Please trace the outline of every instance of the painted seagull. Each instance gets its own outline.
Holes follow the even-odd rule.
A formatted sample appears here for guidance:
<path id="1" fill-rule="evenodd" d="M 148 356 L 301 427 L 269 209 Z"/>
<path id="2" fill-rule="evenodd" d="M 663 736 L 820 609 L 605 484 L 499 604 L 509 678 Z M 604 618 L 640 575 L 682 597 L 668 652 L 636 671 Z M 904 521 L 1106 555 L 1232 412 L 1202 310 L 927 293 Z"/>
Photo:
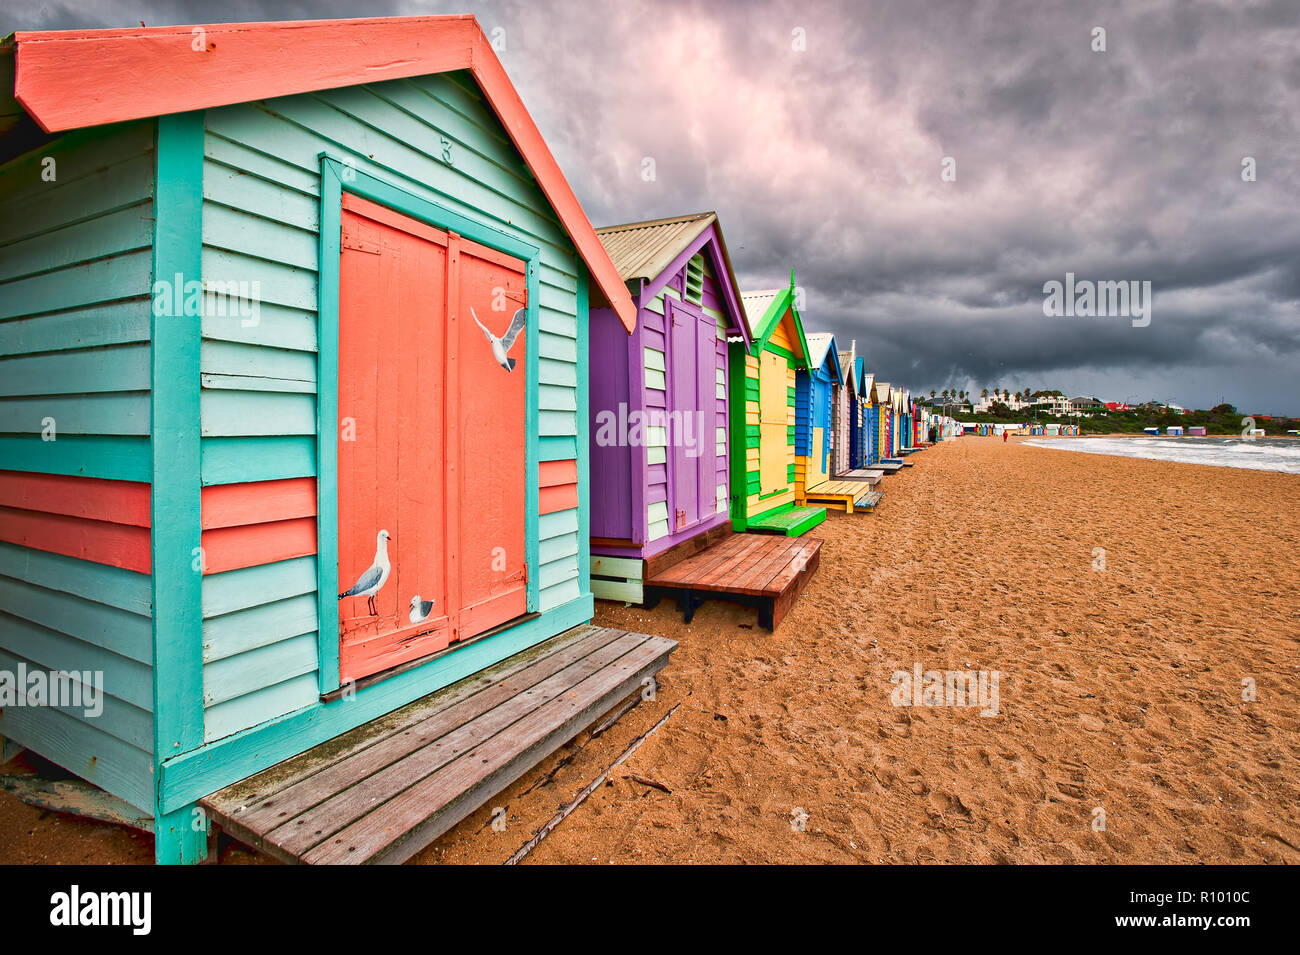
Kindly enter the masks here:
<path id="1" fill-rule="evenodd" d="M 371 616 L 377 616 L 377 610 L 374 603 L 374 597 L 387 581 L 391 569 L 387 549 L 387 543 L 391 538 L 388 531 L 381 529 L 377 535 L 377 547 L 375 557 L 371 566 L 361 574 L 354 585 L 346 591 L 338 595 L 338 599 L 353 596 L 367 596 L 367 605 Z"/>
<path id="2" fill-rule="evenodd" d="M 411 600 L 410 606 L 409 619 L 412 624 L 417 624 L 423 622 L 430 616 L 435 600 L 423 601 L 417 593 Z"/>
<path id="3" fill-rule="evenodd" d="M 493 355 L 497 362 L 507 371 L 512 371 L 516 364 L 516 359 L 507 357 L 507 353 L 513 345 L 517 337 L 524 329 L 526 321 L 526 308 L 520 308 L 515 313 L 506 332 L 498 339 L 479 321 L 475 312 L 471 306 L 471 313 L 475 322 L 487 338 L 491 346 Z"/>

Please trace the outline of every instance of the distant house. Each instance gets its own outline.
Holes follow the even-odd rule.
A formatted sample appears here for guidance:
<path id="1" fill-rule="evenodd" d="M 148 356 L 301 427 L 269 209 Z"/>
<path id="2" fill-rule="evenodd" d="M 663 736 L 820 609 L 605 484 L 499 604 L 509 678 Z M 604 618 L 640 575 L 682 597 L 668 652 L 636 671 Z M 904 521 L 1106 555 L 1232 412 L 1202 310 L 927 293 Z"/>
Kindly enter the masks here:
<path id="1" fill-rule="evenodd" d="M 993 403 L 1002 403 L 1012 411 L 1018 411 L 1030 407 L 1031 402 L 1016 394 L 1007 395 L 996 392 L 990 396 L 982 397 L 973 405 L 973 413 L 986 413 L 991 410 Z"/>
<path id="2" fill-rule="evenodd" d="M 1090 416 L 1093 414 L 1106 410 L 1106 405 L 1095 397 L 1080 396 L 1069 399 L 1069 403 L 1072 413 L 1081 414 Z"/>
<path id="3" fill-rule="evenodd" d="M 1060 395 L 1044 395 L 1033 400 L 1033 406 L 1053 416 L 1066 416 L 1074 413 L 1073 405 L 1070 399 Z"/>

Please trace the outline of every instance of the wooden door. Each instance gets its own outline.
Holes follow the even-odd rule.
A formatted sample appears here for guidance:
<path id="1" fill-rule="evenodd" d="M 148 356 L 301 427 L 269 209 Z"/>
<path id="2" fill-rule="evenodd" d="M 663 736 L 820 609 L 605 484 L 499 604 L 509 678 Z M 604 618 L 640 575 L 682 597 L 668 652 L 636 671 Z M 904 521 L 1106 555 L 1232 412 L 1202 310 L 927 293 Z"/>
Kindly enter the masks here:
<path id="1" fill-rule="evenodd" d="M 669 414 L 669 494 L 673 510 L 672 529 L 677 532 L 699 521 L 700 483 L 698 455 L 693 455 L 686 439 L 686 428 L 691 427 L 693 439 L 700 409 L 699 382 L 698 318 L 687 309 L 673 302 L 669 309 L 669 349 L 670 353 L 668 410 Z"/>
<path id="2" fill-rule="evenodd" d="M 524 298 L 524 264 L 374 203 L 346 194 L 343 200 L 339 299 L 338 444 L 338 583 L 343 595 L 375 565 L 388 564 L 372 603 L 364 593 L 339 597 L 340 679 L 348 682 L 428 655 L 526 611 L 525 492 L 525 335 L 520 333 L 509 354 L 518 364 L 510 373 L 495 361 L 491 344 L 468 310 L 496 335 L 502 336 Z"/>
<path id="3" fill-rule="evenodd" d="M 527 331 L 519 330 L 505 358 L 515 363 L 511 371 L 499 364 L 489 340 L 474 318 L 499 338 L 507 334 L 517 316 L 526 317 L 526 265 L 522 261 L 464 239 L 453 240 L 453 278 L 458 277 L 459 301 L 451 303 L 460 346 L 453 358 L 454 389 L 455 421 L 459 428 L 459 455 L 455 465 L 456 510 L 460 516 L 459 548 L 454 557 L 458 571 L 453 605 L 460 608 L 459 637 L 464 640 L 527 612 L 527 578 L 525 525 L 526 471 L 526 423 Z"/>
<path id="4" fill-rule="evenodd" d="M 760 388 L 760 494 L 769 495 L 788 488 L 787 460 L 788 456 L 788 361 L 772 351 L 760 352 L 759 384 Z"/>
<path id="5" fill-rule="evenodd" d="M 670 425 L 668 459 L 670 464 L 669 493 L 673 513 L 672 528 L 674 532 L 688 529 L 716 512 L 716 443 L 713 425 L 716 414 L 716 325 L 702 310 L 670 299 L 669 313 L 670 391 L 669 399 Z"/>

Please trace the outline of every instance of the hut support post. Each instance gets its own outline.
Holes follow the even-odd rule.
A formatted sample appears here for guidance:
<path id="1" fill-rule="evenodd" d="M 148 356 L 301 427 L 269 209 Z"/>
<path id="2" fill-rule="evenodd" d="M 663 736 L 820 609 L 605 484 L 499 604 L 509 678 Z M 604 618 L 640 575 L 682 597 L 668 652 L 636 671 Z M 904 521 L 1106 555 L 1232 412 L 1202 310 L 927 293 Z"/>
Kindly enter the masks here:
<path id="1" fill-rule="evenodd" d="M 155 862 L 160 865 L 169 864 L 192 864 L 204 862 L 209 858 L 209 833 L 211 825 L 205 813 L 197 804 L 190 804 L 172 812 L 156 816 L 154 823 L 155 851 Z"/>
<path id="2" fill-rule="evenodd" d="M 200 437 L 194 422 L 200 421 L 200 318 L 174 313 L 177 294 L 164 296 L 165 308 L 154 308 L 152 327 L 151 432 L 153 482 L 151 490 L 151 565 L 153 633 L 155 856 L 158 863 L 192 863 L 206 858 L 206 820 L 194 805 L 163 814 L 162 768 L 164 761 L 203 744 L 201 605 L 203 561 L 200 512 Z M 153 264 L 154 283 L 197 282 L 201 279 L 201 223 L 204 129 L 203 111 L 162 116 L 158 119 Z"/>

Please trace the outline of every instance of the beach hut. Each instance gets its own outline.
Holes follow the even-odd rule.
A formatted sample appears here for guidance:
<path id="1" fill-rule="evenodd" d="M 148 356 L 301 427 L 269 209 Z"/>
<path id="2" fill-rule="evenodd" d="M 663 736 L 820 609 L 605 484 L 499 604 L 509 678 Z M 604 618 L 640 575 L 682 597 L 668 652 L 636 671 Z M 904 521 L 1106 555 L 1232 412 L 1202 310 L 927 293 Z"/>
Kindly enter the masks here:
<path id="1" fill-rule="evenodd" d="M 796 369 L 796 463 L 795 470 L 796 496 L 802 498 L 807 487 L 825 483 L 834 473 L 831 463 L 832 446 L 834 441 L 832 400 L 834 390 L 842 384 L 844 378 L 833 335 L 829 333 L 806 334 L 809 351 L 808 367 Z"/>
<path id="2" fill-rule="evenodd" d="M 809 368 L 796 371 L 796 458 L 795 481 L 796 504 L 816 503 L 852 514 L 855 509 L 872 510 L 881 497 L 871 489 L 875 479 L 857 479 L 836 475 L 832 465 L 830 447 L 833 443 L 833 394 L 844 378 L 833 336 L 828 333 L 807 335 L 809 351 Z"/>
<path id="3" fill-rule="evenodd" d="M 712 531 L 728 523 L 730 497 L 727 422 L 729 390 L 727 336 L 747 347 L 753 341 L 716 213 L 708 212 L 597 229 L 598 234 L 632 295 L 637 311 L 637 328 L 630 337 L 612 308 L 592 308 L 590 324 L 590 418 L 592 591 L 597 597 L 641 603 L 646 562 L 655 559 L 651 569 L 690 555 Z"/>
<path id="4" fill-rule="evenodd" d="M 860 438 L 862 411 L 859 395 L 859 383 L 855 370 L 856 340 L 847 355 L 841 354 L 837 357 L 843 362 L 842 381 L 833 388 L 833 435 L 831 462 L 831 472 L 837 476 L 853 469 L 853 452 Z"/>
<path id="5" fill-rule="evenodd" d="M 809 350 L 795 302 L 793 275 L 788 288 L 744 293 L 741 300 L 754 336 L 752 347 L 743 340 L 729 340 L 730 377 L 736 398 L 730 402 L 731 514 L 734 529 L 799 535 L 826 519 L 825 508 L 795 505 L 796 441 L 796 372 L 809 366 Z"/>
<path id="6" fill-rule="evenodd" d="M 859 449 L 857 454 L 855 468 L 868 468 L 879 460 L 879 443 L 878 438 L 879 416 L 879 405 L 877 399 L 874 374 L 866 372 L 864 359 L 859 358 L 857 372 L 862 398 L 862 419 L 859 430 Z"/>
<path id="7" fill-rule="evenodd" d="M 1203 437 L 1207 435 L 1207 428 L 1204 426 L 1189 426 L 1187 429 L 1188 436 L 1201 436 Z"/>
<path id="8" fill-rule="evenodd" d="M 892 411 L 891 396 L 891 388 L 888 382 L 884 382 L 877 380 L 875 385 L 877 416 L 875 435 L 876 452 L 875 457 L 876 462 L 882 462 L 891 457 L 890 443 Z"/>
<path id="9" fill-rule="evenodd" d="M 620 335 L 635 329 L 636 305 L 477 23 L 470 16 L 17 33 L 0 44 L 0 288 L 0 669 L 71 673 L 103 681 L 99 713 L 79 705 L 4 706 L 0 735 L 63 766 L 151 819 L 158 861 L 194 861 L 206 853 L 205 819 L 217 818 L 209 794 L 379 718 L 592 618 L 588 570 L 588 302 L 613 310 Z M 410 831 L 391 821 L 354 840 L 351 828 L 320 843 L 306 862 L 368 858 Z M 435 800 L 419 787 L 392 801 L 376 787 L 374 803 L 427 821 Z M 550 715 L 614 704 L 574 697 Z"/>
<path id="10" fill-rule="evenodd" d="M 1158 427 L 1144 427 L 1143 430 L 1145 434 L 1152 435 L 1159 435 L 1160 431 Z"/>
<path id="11" fill-rule="evenodd" d="M 1184 430 L 1183 426 L 1168 426 L 1166 429 L 1166 434 L 1170 436 L 1184 436 Z"/>

